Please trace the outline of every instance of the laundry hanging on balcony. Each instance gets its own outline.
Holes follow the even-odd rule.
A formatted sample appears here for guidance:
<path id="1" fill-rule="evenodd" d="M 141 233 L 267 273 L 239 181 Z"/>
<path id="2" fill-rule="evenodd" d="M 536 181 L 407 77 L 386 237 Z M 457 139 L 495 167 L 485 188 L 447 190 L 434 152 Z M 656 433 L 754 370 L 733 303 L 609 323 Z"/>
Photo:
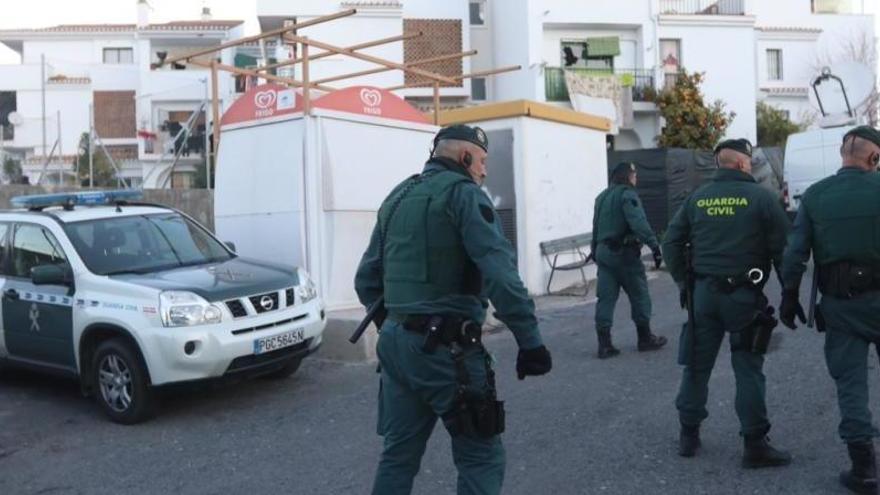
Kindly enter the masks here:
<path id="1" fill-rule="evenodd" d="M 565 75 L 565 80 L 572 106 L 575 110 L 598 115 L 608 118 L 612 121 L 612 133 L 617 134 L 620 128 L 632 128 L 634 122 L 632 98 L 632 93 L 616 74 L 599 74 L 575 70 L 566 70 Z"/>

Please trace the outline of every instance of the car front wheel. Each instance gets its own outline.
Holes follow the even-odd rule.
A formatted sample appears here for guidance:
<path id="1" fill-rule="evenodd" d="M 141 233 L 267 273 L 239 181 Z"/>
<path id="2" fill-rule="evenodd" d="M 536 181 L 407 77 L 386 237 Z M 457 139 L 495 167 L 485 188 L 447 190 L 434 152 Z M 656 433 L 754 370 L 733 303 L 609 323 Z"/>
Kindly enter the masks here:
<path id="1" fill-rule="evenodd" d="M 155 396 L 150 386 L 146 370 L 136 352 L 129 343 L 121 339 L 111 339 L 100 344 L 95 352 L 92 365 L 96 399 L 99 405 L 112 421 L 127 425 L 139 423 L 151 417 L 155 408 Z"/>

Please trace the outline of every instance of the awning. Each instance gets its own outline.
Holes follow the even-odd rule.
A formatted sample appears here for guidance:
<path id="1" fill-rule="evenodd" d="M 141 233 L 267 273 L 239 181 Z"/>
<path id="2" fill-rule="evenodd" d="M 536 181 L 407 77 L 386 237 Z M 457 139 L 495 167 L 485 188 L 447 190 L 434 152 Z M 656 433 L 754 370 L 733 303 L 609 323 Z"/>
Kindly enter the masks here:
<path id="1" fill-rule="evenodd" d="M 590 57 L 611 57 L 620 55 L 620 42 L 619 37 L 596 37 L 596 38 L 587 38 L 587 52 Z"/>
<path id="2" fill-rule="evenodd" d="M 240 68 L 249 68 L 257 66 L 257 58 L 241 53 L 237 53 L 234 58 L 234 63 L 235 67 Z"/>

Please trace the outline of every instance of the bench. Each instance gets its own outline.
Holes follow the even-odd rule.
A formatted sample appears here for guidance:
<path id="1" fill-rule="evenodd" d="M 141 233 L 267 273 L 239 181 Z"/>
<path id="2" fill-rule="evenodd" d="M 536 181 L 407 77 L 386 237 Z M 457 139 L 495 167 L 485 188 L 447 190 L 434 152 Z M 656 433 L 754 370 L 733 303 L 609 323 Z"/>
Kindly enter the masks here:
<path id="1" fill-rule="evenodd" d="M 540 245 L 541 252 L 551 269 L 550 275 L 547 286 L 547 293 L 550 295 L 554 294 L 551 289 L 552 281 L 556 271 L 563 271 L 580 270 L 585 289 L 584 296 L 589 293 L 589 289 L 584 268 L 589 264 L 590 260 L 583 248 L 591 245 L 592 239 L 592 233 L 587 233 L 541 242 Z M 558 261 L 561 254 L 574 256 L 574 261 L 562 264 Z"/>

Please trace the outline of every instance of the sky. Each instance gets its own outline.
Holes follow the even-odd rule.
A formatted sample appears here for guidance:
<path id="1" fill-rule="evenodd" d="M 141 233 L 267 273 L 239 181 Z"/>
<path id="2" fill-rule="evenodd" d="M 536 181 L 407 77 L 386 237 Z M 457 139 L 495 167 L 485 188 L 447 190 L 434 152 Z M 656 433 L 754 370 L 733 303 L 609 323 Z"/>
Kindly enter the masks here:
<path id="1" fill-rule="evenodd" d="M 0 29 L 34 28 L 65 24 L 100 23 L 135 23 L 137 18 L 136 0 L 0 0 Z M 174 20 L 198 20 L 203 6 L 210 6 L 214 19 L 223 20 L 246 20 L 246 34 L 257 33 L 259 29 L 256 18 L 256 0 L 147 0 L 153 9 L 150 13 L 150 21 L 158 23 Z M 0 64 L 19 64 L 19 58 L 15 53 L 4 46 L 0 45 Z"/>

